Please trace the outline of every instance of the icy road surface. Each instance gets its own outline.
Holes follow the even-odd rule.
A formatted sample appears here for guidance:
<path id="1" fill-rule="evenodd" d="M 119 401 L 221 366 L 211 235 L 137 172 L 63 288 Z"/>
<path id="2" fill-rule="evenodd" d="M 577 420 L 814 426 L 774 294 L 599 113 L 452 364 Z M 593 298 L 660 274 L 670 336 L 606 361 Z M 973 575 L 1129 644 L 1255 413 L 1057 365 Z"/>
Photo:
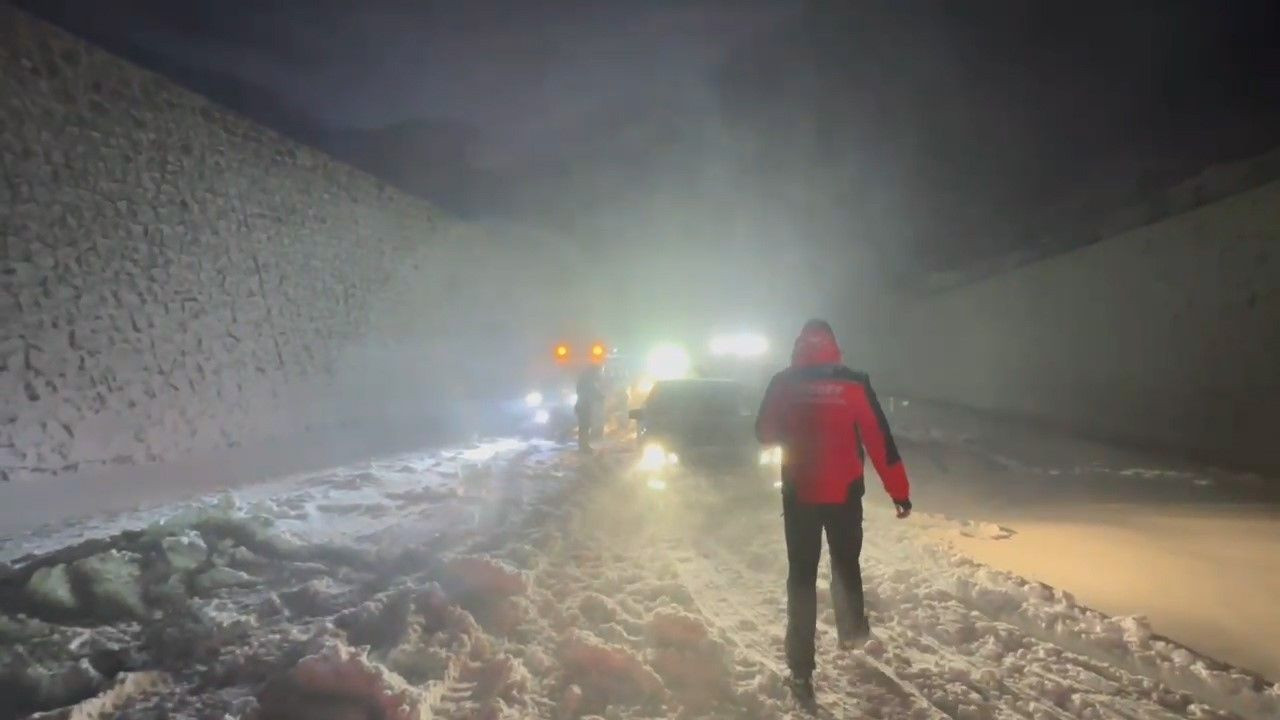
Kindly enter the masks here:
<path id="1" fill-rule="evenodd" d="M 301 476 L 143 514 L 123 516 L 16 542 L 37 555 L 15 558 L 0 583 L 0 717 L 75 705 L 50 718 L 520 718 L 803 717 L 783 688 L 784 561 L 777 494 L 766 485 L 689 480 L 655 492 L 626 471 L 633 457 L 621 447 L 589 460 L 555 447 L 511 442 Z M 1140 620 L 1106 617 L 1078 605 L 1064 592 L 977 565 L 935 541 L 939 526 L 954 522 L 926 514 L 897 522 L 877 487 L 868 491 L 864 572 L 875 638 L 861 651 L 837 651 L 829 608 L 821 609 L 818 665 L 819 716 L 846 718 L 1280 718 L 1277 687 L 1153 635 Z"/>

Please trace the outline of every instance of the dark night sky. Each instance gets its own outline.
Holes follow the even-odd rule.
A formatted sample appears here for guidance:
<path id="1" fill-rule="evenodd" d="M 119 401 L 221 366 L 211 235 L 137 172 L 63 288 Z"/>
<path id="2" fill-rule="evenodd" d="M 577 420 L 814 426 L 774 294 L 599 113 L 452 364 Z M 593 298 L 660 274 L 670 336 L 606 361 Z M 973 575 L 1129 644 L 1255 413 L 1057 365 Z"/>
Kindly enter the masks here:
<path id="1" fill-rule="evenodd" d="M 18 4 L 261 120 L 461 209 L 538 205 L 624 175 L 615 193 L 635 198 L 690 174 L 690 157 L 711 157 L 702 125 L 761 146 L 780 144 L 795 168 L 738 179 L 757 190 L 804 180 L 814 162 L 831 163 L 790 149 L 797 128 L 811 125 L 812 107 L 834 107 L 824 133 L 842 136 L 832 144 L 860 157 L 830 177 L 862 173 L 860 181 L 809 183 L 832 194 L 826 206 L 865 206 L 864 220 L 883 244 L 909 244 L 922 255 L 957 256 L 939 245 L 1007 223 L 1015 204 L 1025 226 L 1042 217 L 1031 210 L 1100 187 L 1166 184 L 1214 162 L 1260 152 L 1280 141 L 1280 3 L 1270 0 L 1133 0 L 1056 3 L 1019 0 L 882 0 L 870 2 L 779 0 L 420 0 L 115 0 L 24 0 Z M 367 129 L 408 122 L 408 134 L 362 136 L 340 128 Z M 385 165 L 408 162 L 414 143 L 435 173 Z M 917 217 L 913 225 L 874 218 L 876 214 Z M 534 200 L 507 202 L 539 184 Z M 646 154 L 676 158 L 650 167 Z M 716 155 L 716 166 L 750 167 Z M 824 20 L 806 26 L 807 7 Z M 590 202 L 616 208 L 618 197 Z M 823 233 L 845 221 L 833 214 Z"/>
<path id="2" fill-rule="evenodd" d="M 154 52 L 163 63 L 212 68 L 250 80 L 277 93 L 280 101 L 327 125 L 367 127 L 420 118 L 457 120 L 479 127 L 496 160 L 549 144 L 568 143 L 584 117 L 629 95 L 685 95 L 702 89 L 729 48 L 798 9 L 790 0 L 717 0 L 614 2 L 522 0 L 445 1 L 253 0 L 127 0 L 105 3 L 88 0 L 27 3 L 63 24 L 116 47 L 124 43 Z"/>

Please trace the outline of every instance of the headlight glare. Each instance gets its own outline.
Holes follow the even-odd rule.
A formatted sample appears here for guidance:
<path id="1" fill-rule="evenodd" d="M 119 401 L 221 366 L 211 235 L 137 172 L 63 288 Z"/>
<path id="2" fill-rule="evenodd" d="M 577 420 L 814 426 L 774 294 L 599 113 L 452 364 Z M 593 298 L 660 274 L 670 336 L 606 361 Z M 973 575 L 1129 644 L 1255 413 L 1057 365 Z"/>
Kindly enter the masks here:
<path id="1" fill-rule="evenodd" d="M 759 457 L 759 464 L 764 465 L 781 466 L 783 459 L 783 450 L 781 446 L 774 446 L 762 450 Z"/>
<path id="2" fill-rule="evenodd" d="M 658 443 L 650 443 L 644 447 L 637 465 L 638 469 L 644 471 L 657 471 L 667 466 L 678 463 L 678 456 L 674 453 L 670 453 Z"/>

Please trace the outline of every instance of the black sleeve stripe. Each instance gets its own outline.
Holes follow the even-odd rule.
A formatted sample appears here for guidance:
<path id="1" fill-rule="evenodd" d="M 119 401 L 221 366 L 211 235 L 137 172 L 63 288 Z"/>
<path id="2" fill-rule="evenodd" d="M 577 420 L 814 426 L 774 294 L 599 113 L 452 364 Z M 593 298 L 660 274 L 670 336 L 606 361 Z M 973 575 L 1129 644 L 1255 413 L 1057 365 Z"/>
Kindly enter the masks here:
<path id="1" fill-rule="evenodd" d="M 836 379 L 863 384 L 869 386 L 869 376 L 863 372 L 852 370 L 844 366 L 840 366 L 834 369 L 833 375 Z"/>
<path id="2" fill-rule="evenodd" d="M 844 366 L 840 366 L 834 369 L 833 375 L 836 379 L 857 383 L 863 386 L 885 443 L 886 459 L 890 465 L 901 462 L 901 457 L 884 412 L 872 387 L 867 373 L 850 369 Z"/>
<path id="3" fill-rule="evenodd" d="M 884 438 L 887 462 L 891 465 L 899 463 L 902 459 L 891 431 L 887 419 L 875 393 L 868 380 L 865 384 L 865 391 L 882 434 Z"/>

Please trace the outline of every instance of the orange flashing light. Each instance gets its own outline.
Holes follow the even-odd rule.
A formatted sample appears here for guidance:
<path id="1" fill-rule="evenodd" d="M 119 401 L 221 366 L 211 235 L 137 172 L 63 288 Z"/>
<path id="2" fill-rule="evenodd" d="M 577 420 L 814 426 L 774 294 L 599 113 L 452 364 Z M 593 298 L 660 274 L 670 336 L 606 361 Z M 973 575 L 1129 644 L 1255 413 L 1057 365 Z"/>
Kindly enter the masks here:
<path id="1" fill-rule="evenodd" d="M 563 343 L 555 347 L 554 352 L 556 360 L 562 362 L 567 361 L 570 353 L 569 347 Z"/>
<path id="2" fill-rule="evenodd" d="M 606 353 L 606 349 L 604 345 L 600 343 L 595 343 L 591 349 L 591 356 L 594 361 L 598 362 L 604 360 Z"/>

